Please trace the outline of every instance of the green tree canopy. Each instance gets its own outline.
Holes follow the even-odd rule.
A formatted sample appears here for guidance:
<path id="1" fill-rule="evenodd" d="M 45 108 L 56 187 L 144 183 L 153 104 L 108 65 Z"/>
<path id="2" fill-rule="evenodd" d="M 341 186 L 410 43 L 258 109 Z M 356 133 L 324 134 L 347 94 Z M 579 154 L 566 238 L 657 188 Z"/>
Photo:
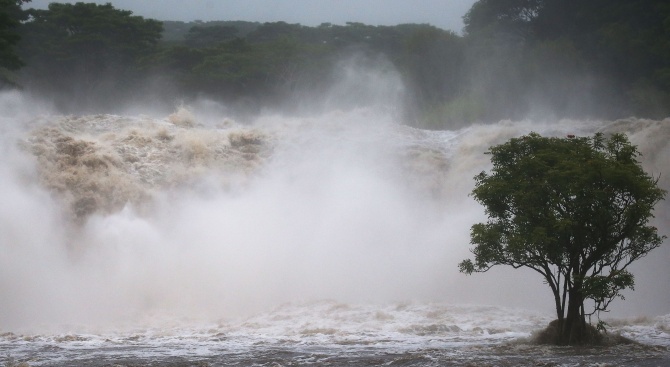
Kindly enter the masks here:
<path id="1" fill-rule="evenodd" d="M 465 30 L 475 50 L 478 44 L 485 44 L 486 51 L 494 51 L 496 47 L 519 48 L 518 53 L 534 67 L 538 61 L 532 59 L 534 50 L 551 43 L 563 45 L 572 59 L 571 63 L 580 63 L 584 65 L 597 89 L 589 92 L 595 98 L 592 109 L 597 109 L 599 105 L 607 106 L 600 114 L 608 111 L 616 117 L 633 114 L 658 118 L 666 117 L 670 110 L 670 44 L 670 4 L 665 0 L 592 0 L 576 1 L 554 0 L 478 0 L 464 17 Z M 537 74 L 526 84 L 535 87 L 535 81 L 545 84 L 543 74 Z M 578 94 L 585 86 L 578 82 L 571 92 Z M 492 88 L 507 81 L 495 79 L 491 84 Z M 523 70 L 527 68 L 526 64 L 515 62 L 515 67 Z M 497 53 L 491 52 L 493 63 L 500 58 Z M 586 80 L 584 73 L 578 73 L 577 79 Z M 532 89 L 528 94 L 532 97 L 538 96 Z M 473 78 L 482 70 L 474 70 Z M 476 56 L 486 57 L 485 53 Z"/>
<path id="2" fill-rule="evenodd" d="M 16 50 L 16 46 L 20 39 L 17 29 L 22 21 L 26 19 L 27 15 L 21 8 L 22 4 L 31 0 L 0 0 L 0 87 L 5 83 L 13 84 L 10 80 L 9 70 L 17 70 L 24 65 Z"/>
<path id="3" fill-rule="evenodd" d="M 98 69 L 118 60 L 137 60 L 155 45 L 161 37 L 162 26 L 160 22 L 133 15 L 131 11 L 115 9 L 110 3 L 103 5 L 79 2 L 74 4 L 51 3 L 47 10 L 30 9 L 31 20 L 26 25 L 25 30 L 27 41 L 26 47 L 30 55 L 69 66 L 74 62 L 82 63 L 86 68 Z"/>
<path id="4" fill-rule="evenodd" d="M 30 18 L 22 28 L 22 51 L 28 65 L 27 72 L 31 80 L 40 82 L 41 86 L 57 90 L 70 87 L 88 94 L 110 80 L 128 84 L 141 65 L 141 60 L 153 51 L 161 37 L 162 26 L 161 22 L 132 15 L 132 11 L 118 10 L 108 3 L 103 5 L 79 2 L 74 4 L 64 3 L 50 3 L 47 10 L 29 9 Z"/>
<path id="5" fill-rule="evenodd" d="M 499 31 L 504 30 L 524 33 L 529 31 L 532 23 L 537 18 L 545 4 L 546 0 L 479 0 L 472 5 L 471 9 L 464 15 L 465 31 L 468 33 L 476 33 L 485 30 L 492 30 Z"/>
<path id="6" fill-rule="evenodd" d="M 633 275 L 627 270 L 628 266 L 662 244 L 666 236 L 659 236 L 655 227 L 649 225 L 655 204 L 664 198 L 666 192 L 657 187 L 657 180 L 645 173 L 637 160 L 639 153 L 623 134 L 615 134 L 608 138 L 599 133 L 592 137 L 550 138 L 533 133 L 490 148 L 492 167 L 491 173 L 482 172 L 475 177 L 476 185 L 471 195 L 485 207 L 489 222 L 472 225 L 471 233 L 474 260 L 468 259 L 458 264 L 463 273 L 484 272 L 497 265 L 529 268 L 539 273 L 552 290 L 561 333 L 555 342 L 561 344 L 579 344 L 587 342 L 585 316 L 605 310 L 613 299 L 622 296 L 620 292 L 635 285 Z"/>
<path id="7" fill-rule="evenodd" d="M 210 26 L 193 26 L 185 36 L 186 44 L 189 46 L 197 48 L 204 47 L 211 47 L 233 39 L 237 36 L 239 32 L 238 29 L 232 26 L 222 25 L 214 25 Z"/>

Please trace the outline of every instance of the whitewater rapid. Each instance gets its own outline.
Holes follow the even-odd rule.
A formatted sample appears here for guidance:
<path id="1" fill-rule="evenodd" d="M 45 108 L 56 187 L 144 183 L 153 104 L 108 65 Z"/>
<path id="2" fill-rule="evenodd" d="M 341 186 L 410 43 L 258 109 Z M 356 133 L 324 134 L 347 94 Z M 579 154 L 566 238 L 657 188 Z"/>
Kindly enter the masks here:
<path id="1" fill-rule="evenodd" d="M 548 346 L 539 346 L 529 342 L 534 332 L 544 327 L 551 319 L 541 313 L 503 307 L 433 303 L 400 303 L 381 305 L 341 303 L 333 300 L 301 303 L 287 303 L 247 318 L 222 320 L 208 323 L 199 323 L 192 320 L 163 320 L 161 327 L 116 330 L 53 333 L 49 334 L 0 334 L 0 351 L 7 361 L 23 362 L 33 366 L 108 366 L 167 365 L 172 366 L 293 365 L 326 365 L 477 366 L 535 366 L 540 365 L 573 366 L 578 365 L 657 366 L 669 362 L 670 317 L 662 317 L 621 320 L 610 326 L 609 333 L 616 333 L 635 340 L 641 344 L 627 344 L 609 347 L 577 350 Z"/>
<path id="2" fill-rule="evenodd" d="M 170 355 L 208 358 L 229 351 L 243 355 L 259 345 L 268 350 L 287 348 L 298 362 L 314 353 L 332 358 L 362 350 L 365 356 L 390 350 L 402 354 L 418 350 L 496 344 L 527 336 L 550 321 L 554 312 L 549 290 L 533 272 L 505 269 L 469 276 L 458 273 L 457 263 L 469 256 L 469 227 L 485 219 L 484 211 L 468 195 L 473 187 L 473 176 L 489 167 L 487 148 L 531 131 L 553 136 L 625 132 L 642 153 L 642 164 L 666 190 L 670 188 L 670 120 L 656 121 L 631 118 L 617 121 L 504 121 L 494 124 L 480 124 L 453 131 L 426 131 L 402 125 L 391 109 L 357 108 L 298 117 L 268 114 L 243 124 L 225 116 L 184 106 L 167 115 L 58 115 L 18 94 L 2 96 L 0 183 L 0 334 L 0 351 L 36 364 L 89 358 L 92 353 L 152 358 Z M 637 341 L 667 347 L 670 309 L 670 251 L 667 244 L 633 267 L 637 289 L 613 305 L 612 320 L 629 317 L 614 328 Z M 654 224 L 667 235 L 670 207 L 665 201 L 658 206 Z M 449 357 L 444 350 L 427 359 Z"/>

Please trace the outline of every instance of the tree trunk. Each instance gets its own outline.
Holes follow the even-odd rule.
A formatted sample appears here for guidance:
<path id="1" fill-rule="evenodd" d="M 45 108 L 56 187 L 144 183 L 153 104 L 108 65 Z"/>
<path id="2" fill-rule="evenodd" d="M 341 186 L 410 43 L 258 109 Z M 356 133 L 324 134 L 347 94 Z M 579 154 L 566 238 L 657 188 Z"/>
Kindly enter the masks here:
<path id="1" fill-rule="evenodd" d="M 581 311 L 583 307 L 583 301 L 580 290 L 574 287 L 569 290 L 567 314 L 560 326 L 560 333 L 558 337 L 557 344 L 562 345 L 578 345 L 587 344 L 592 341 L 592 337 L 586 326 L 585 318 Z"/>

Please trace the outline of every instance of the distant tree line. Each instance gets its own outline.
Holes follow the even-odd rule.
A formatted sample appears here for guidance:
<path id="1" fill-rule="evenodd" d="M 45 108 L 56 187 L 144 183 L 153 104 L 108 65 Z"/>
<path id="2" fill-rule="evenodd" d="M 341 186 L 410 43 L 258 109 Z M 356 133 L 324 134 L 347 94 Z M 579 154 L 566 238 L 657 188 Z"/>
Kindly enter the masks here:
<path id="1" fill-rule="evenodd" d="M 480 72 L 493 79 L 495 83 L 484 83 L 483 88 L 472 87 L 469 94 L 486 98 L 514 110 L 507 113 L 527 111 L 540 104 L 560 115 L 619 117 L 629 115 L 665 117 L 670 113 L 670 2 L 663 0 L 478 0 L 464 17 L 466 37 L 470 46 L 468 56 L 471 63 L 478 63 Z M 500 101 L 495 95 L 507 94 L 509 100 Z"/>
<path id="2" fill-rule="evenodd" d="M 202 96 L 255 110 L 263 106 L 295 106 L 308 96 L 317 95 L 338 80 L 330 71 L 341 60 L 353 54 L 363 55 L 362 60 L 383 60 L 397 70 L 408 90 L 404 103 L 408 123 L 431 128 L 455 127 L 472 122 L 524 117 L 534 113 L 568 117 L 668 116 L 670 105 L 670 5 L 661 0 L 479 0 L 464 17 L 464 36 L 426 24 L 404 24 L 393 26 L 373 26 L 357 23 L 338 25 L 326 23 L 313 27 L 282 22 L 266 23 L 235 21 L 197 22 L 161 22 L 132 15 L 130 11 L 115 9 L 112 5 L 51 3 L 47 10 L 21 9 L 22 0 L 0 0 L 0 78 L 2 85 L 15 84 L 53 98 L 54 102 L 79 108 L 104 108 L 156 94 L 165 97 L 187 99 Z"/>

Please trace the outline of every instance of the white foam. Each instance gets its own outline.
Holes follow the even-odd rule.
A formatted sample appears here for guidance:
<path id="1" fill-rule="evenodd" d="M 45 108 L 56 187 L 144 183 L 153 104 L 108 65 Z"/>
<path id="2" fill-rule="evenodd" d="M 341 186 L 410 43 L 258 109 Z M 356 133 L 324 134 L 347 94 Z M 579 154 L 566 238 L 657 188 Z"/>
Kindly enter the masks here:
<path id="1" fill-rule="evenodd" d="M 305 117 L 265 116 L 252 125 L 200 123 L 195 112 L 192 123 L 175 125 L 167 118 L 107 115 L 81 116 L 44 116 L 27 124 L 24 116 L 9 117 L 23 129 L 6 129 L 2 141 L 6 159 L 0 163 L 1 198 L 9 204 L 0 209 L 2 220 L 0 293 L 12 295 L 0 299 L 0 329 L 18 332 L 49 330 L 76 332 L 89 329 L 97 333 L 120 326 L 150 325 L 161 330 L 175 320 L 187 319 L 199 323 L 258 313 L 285 302 L 333 299 L 344 303 L 377 305 L 403 301 L 496 304 L 542 311 L 542 315 L 553 315 L 550 292 L 533 273 L 503 269 L 468 277 L 459 273 L 456 264 L 469 255 L 469 226 L 484 219 L 483 209 L 467 196 L 473 185 L 473 176 L 490 165 L 484 152 L 492 145 L 531 131 L 557 136 L 619 130 L 630 131 L 654 169 L 665 171 L 666 134 L 669 123 L 631 119 L 614 124 L 595 121 L 521 122 L 503 121 L 494 125 L 477 125 L 456 131 L 429 132 L 400 125 L 388 110 L 358 108 Z M 639 282 L 636 289 L 652 297 L 627 297 L 631 309 L 653 315 L 667 313 L 667 282 Z M 327 322 L 304 329 L 315 338 L 331 339 L 341 334 L 363 340 L 361 334 Z M 461 322 L 416 325 L 414 334 L 449 333 L 451 324 L 464 331 L 483 326 Z M 667 280 L 668 270 L 662 263 L 667 251 L 658 250 L 661 256 L 644 259 L 645 265 Z M 493 333 L 492 339 L 529 331 L 499 326 L 505 332 Z M 381 319 L 402 316 L 387 309 L 374 309 Z M 411 331 L 415 321 L 404 320 L 401 325 Z M 38 147 L 45 160 L 34 158 Z M 84 205 L 73 220 L 78 205 Z"/>

